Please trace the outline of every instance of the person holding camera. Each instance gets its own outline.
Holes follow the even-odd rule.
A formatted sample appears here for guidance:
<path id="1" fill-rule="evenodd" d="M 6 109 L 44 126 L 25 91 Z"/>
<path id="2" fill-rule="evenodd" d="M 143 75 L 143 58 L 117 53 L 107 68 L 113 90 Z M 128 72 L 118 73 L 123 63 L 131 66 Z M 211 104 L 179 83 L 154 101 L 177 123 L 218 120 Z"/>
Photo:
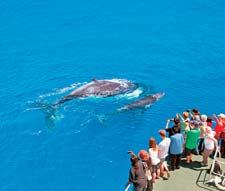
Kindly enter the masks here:
<path id="1" fill-rule="evenodd" d="M 168 136 L 170 137 L 174 135 L 174 133 L 175 135 L 178 130 L 179 132 L 181 128 L 180 125 L 180 121 L 178 117 L 176 117 L 172 119 L 168 119 L 167 122 L 166 126 L 165 131 L 168 132 Z M 174 123 L 173 127 L 169 127 L 169 124 L 172 120 Z"/>

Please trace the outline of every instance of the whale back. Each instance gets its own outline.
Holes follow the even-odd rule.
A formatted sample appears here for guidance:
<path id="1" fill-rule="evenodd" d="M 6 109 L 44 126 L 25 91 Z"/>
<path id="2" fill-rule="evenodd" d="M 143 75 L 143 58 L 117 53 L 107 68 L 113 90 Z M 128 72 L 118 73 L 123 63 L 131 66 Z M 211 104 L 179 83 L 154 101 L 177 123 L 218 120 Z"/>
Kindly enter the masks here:
<path id="1" fill-rule="evenodd" d="M 70 95 L 70 96 L 81 97 L 87 97 L 92 95 L 95 96 L 108 96 L 117 95 L 117 94 L 126 92 L 130 88 L 131 84 L 127 83 L 126 86 L 122 85 L 121 83 L 108 80 L 95 80 L 73 91 Z"/>
<path id="2" fill-rule="evenodd" d="M 155 94 L 146 96 L 131 103 L 117 110 L 120 111 L 132 109 L 142 108 L 148 106 L 149 106 L 153 104 L 157 101 L 166 94 L 164 93 L 157 93 Z"/>

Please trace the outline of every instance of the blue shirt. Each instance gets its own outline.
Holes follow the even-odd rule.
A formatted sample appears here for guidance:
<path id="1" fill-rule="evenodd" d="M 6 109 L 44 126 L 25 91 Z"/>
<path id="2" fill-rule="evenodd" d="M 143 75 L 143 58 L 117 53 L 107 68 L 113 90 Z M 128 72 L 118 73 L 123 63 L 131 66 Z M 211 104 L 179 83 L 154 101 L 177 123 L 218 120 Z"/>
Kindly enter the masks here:
<path id="1" fill-rule="evenodd" d="M 170 137 L 171 141 L 170 146 L 170 154 L 176 154 L 174 155 L 178 154 L 181 154 L 183 151 L 183 146 L 184 142 L 183 135 L 180 133 L 178 133 Z"/>

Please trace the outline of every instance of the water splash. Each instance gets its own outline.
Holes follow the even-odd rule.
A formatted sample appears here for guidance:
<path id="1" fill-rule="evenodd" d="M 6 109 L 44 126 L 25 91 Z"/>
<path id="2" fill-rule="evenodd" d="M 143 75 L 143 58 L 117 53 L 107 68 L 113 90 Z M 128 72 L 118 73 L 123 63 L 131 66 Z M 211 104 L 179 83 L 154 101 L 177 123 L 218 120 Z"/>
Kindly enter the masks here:
<path id="1" fill-rule="evenodd" d="M 53 92 L 48 93 L 40 95 L 39 96 L 38 98 L 40 99 L 44 99 L 45 98 L 54 96 L 63 94 L 68 92 L 69 91 L 74 89 L 80 86 L 87 84 L 87 82 L 83 82 L 85 83 L 74 83 L 66 87 L 58 89 L 54 89 Z"/>
<path id="2" fill-rule="evenodd" d="M 58 106 L 60 105 L 54 104 L 54 100 L 52 103 L 48 103 L 51 101 L 48 101 L 54 99 L 58 99 L 58 95 L 66 94 L 67 93 L 71 90 L 73 90 L 88 83 L 89 82 L 82 82 L 84 83 L 77 82 L 79 83 L 74 83 L 68 86 L 63 88 L 55 89 L 52 92 L 44 94 L 38 96 L 37 100 L 34 102 L 28 102 L 30 107 L 24 111 L 39 110 L 45 113 L 45 119 L 47 127 L 51 128 L 55 127 L 56 122 L 61 120 L 64 116 L 63 114 L 59 112 L 59 108 L 63 108 Z M 112 99 L 118 99 L 116 100 L 123 98 L 127 99 L 131 99 L 139 97 L 143 92 L 144 91 L 144 87 L 135 86 L 135 88 L 130 91 L 126 93 L 115 96 L 111 96 L 114 98 Z M 112 79 L 104 79 L 113 82 L 120 83 L 122 87 L 127 88 L 129 83 L 133 83 L 131 81 L 124 79 L 119 79 L 116 78 Z M 109 114 L 103 114 L 101 115 L 95 115 L 95 117 L 101 124 L 105 124 L 107 120 Z M 93 96 L 95 95 L 84 98 L 77 98 L 81 100 L 84 99 L 99 99 L 103 97 L 101 96 Z M 85 126 L 92 121 L 89 119 L 82 123 L 81 122 L 81 126 Z M 64 111 L 67 108 L 63 107 Z"/>
<path id="3" fill-rule="evenodd" d="M 123 98 L 131 99 L 139 97 L 143 92 L 143 88 L 140 87 L 136 89 L 132 92 L 126 93 L 127 94 L 118 95 L 117 98 L 120 98 L 118 99 Z"/>
<path id="4" fill-rule="evenodd" d="M 45 116 L 46 125 L 48 128 L 52 128 L 55 127 L 55 123 L 60 120 L 65 117 L 64 116 L 63 114 L 59 112 L 58 107 L 56 107 L 51 104 L 44 102 L 36 101 L 34 102 L 29 102 L 29 106 L 31 106 L 25 110 L 26 111 L 39 110 L 43 112 Z"/>

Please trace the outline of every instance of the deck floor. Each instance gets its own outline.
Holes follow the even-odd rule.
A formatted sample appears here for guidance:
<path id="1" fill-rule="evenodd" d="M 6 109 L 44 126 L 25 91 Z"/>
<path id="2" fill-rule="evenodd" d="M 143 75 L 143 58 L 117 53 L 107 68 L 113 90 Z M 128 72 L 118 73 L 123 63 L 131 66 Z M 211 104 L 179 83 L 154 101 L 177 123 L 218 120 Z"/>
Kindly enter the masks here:
<path id="1" fill-rule="evenodd" d="M 210 164 L 208 167 L 203 167 L 201 166 L 202 156 L 193 156 L 193 160 L 192 164 L 186 164 L 184 160 L 182 160 L 180 169 L 174 171 L 170 171 L 170 176 L 169 180 L 168 180 L 161 178 L 154 184 L 154 191 L 203 191 L 207 190 L 210 191 L 214 191 L 219 190 L 213 185 L 206 184 L 206 181 L 209 180 L 209 175 L 206 171 L 210 168 Z M 213 163 L 212 162 L 212 159 L 210 159 L 209 164 Z M 224 158 L 223 160 L 222 158 L 223 162 L 225 162 Z M 223 168 L 223 173 L 225 169 Z"/>

